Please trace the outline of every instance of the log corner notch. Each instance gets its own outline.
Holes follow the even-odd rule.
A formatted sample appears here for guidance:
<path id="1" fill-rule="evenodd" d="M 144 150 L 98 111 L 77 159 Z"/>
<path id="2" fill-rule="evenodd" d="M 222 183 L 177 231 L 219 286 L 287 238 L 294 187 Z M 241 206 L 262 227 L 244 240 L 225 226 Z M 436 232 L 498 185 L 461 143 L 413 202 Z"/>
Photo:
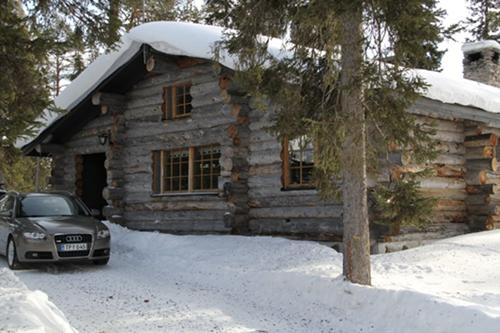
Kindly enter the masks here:
<path id="1" fill-rule="evenodd" d="M 147 73 L 155 75 L 160 75 L 172 70 L 173 66 L 173 65 L 165 61 L 161 58 L 154 55 L 150 55 L 152 56 L 149 56 L 145 63 L 145 68 L 147 72 Z"/>
<path id="2" fill-rule="evenodd" d="M 224 69 L 219 74 L 219 87 L 221 96 L 223 97 L 224 103 L 228 105 L 229 115 L 233 117 L 234 121 L 227 127 L 227 135 L 232 141 L 232 164 L 230 182 L 225 184 L 226 200 L 233 205 L 235 211 L 225 217 L 225 222 L 226 226 L 231 227 L 231 234 L 249 234 L 250 226 L 249 227 L 248 180 L 249 175 L 248 148 L 250 140 L 249 117 L 250 110 L 248 97 L 239 95 L 232 79 L 232 72 Z"/>
<path id="3" fill-rule="evenodd" d="M 125 139 L 125 135 L 126 131 L 124 113 L 126 100 L 124 95 L 99 92 L 92 96 L 92 104 L 100 107 L 102 116 L 110 116 L 112 120 L 108 145 L 106 151 L 106 157 L 105 166 L 107 174 L 107 182 L 108 186 L 103 190 L 103 196 L 109 205 L 104 208 L 103 215 L 112 222 L 122 224 L 124 223 L 123 216 L 124 176 L 122 169 L 122 145 Z"/>
<path id="4" fill-rule="evenodd" d="M 500 174 L 498 171 L 497 160 L 498 138 L 496 133 L 482 124 L 473 124 L 469 123 L 466 133 L 464 144 L 465 148 L 466 164 L 466 173 L 465 177 L 467 194 L 466 203 L 470 231 L 492 230 L 500 227 L 500 187 Z"/>

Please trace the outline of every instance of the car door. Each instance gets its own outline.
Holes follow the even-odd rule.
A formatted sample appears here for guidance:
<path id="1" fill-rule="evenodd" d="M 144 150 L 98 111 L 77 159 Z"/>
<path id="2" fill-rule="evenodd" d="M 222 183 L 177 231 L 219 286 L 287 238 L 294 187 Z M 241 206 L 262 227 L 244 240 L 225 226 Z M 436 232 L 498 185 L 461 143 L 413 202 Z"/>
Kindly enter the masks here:
<path id="1" fill-rule="evenodd" d="M 7 194 L 0 200 L 0 253 L 5 255 L 7 244 L 8 236 L 10 232 L 10 225 L 12 218 L 12 210 L 14 206 L 14 197 Z"/>

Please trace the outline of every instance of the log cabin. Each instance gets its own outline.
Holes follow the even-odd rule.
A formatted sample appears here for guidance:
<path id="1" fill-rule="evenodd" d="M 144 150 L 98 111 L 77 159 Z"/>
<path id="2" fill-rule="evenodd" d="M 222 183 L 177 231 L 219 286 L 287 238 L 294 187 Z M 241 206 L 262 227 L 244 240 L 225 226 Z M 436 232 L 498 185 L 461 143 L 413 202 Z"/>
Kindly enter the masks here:
<path id="1" fill-rule="evenodd" d="M 100 209 L 107 219 L 133 229 L 183 234 L 207 233 L 280 236 L 339 244 L 342 237 L 342 204 L 321 201 L 310 176 L 314 165 L 311 145 L 300 137 L 283 143 L 268 131 L 276 106 L 269 100 L 266 113 L 257 108 L 253 99 L 235 88 L 230 80 L 236 61 L 226 54 L 213 61 L 212 45 L 223 37 L 221 28 L 195 24 L 174 22 L 155 22 L 136 27 L 124 36 L 120 48 L 98 58 L 55 99 L 55 104 L 65 111 L 22 148 L 25 155 L 48 156 L 53 160 L 51 183 L 53 189 L 75 192 L 89 207 Z M 373 252 L 390 251 L 476 230 L 488 230 L 500 225 L 500 171 L 497 172 L 497 138 L 500 133 L 500 44 L 489 41 L 464 45 L 464 79 L 451 79 L 438 72 L 415 70 L 430 85 L 408 111 L 416 116 L 419 122 L 437 127 L 435 137 L 439 153 L 428 165 L 433 170 L 432 175 L 421 180 L 421 192 L 437 199 L 430 226 L 424 231 L 403 228 L 397 236 L 373 232 Z M 411 157 L 400 151 L 393 154 L 401 170 L 413 168 Z M 268 49 L 275 57 L 283 56 L 279 41 L 272 40 Z"/>

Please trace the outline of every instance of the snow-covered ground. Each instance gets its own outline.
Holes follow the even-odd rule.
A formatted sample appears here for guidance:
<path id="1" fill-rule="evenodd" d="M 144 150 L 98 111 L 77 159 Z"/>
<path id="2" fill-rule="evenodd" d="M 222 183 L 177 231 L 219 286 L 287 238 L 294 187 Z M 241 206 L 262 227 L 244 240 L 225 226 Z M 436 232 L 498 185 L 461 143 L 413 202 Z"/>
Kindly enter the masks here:
<path id="1" fill-rule="evenodd" d="M 263 237 L 213 236 L 175 236 L 155 233 L 130 231 L 117 226 L 111 226 L 113 238 L 112 259 L 106 268 L 87 265 L 53 265 L 16 272 L 17 278 L 31 290 L 41 290 L 66 316 L 70 324 L 80 332 L 246 332 L 293 333 L 340 332 L 483 332 L 500 332 L 500 230 L 469 235 L 446 240 L 428 246 L 397 253 L 373 256 L 373 287 L 356 286 L 343 281 L 341 277 L 341 256 L 333 250 L 315 243 Z M 28 292 L 13 276 L 5 271 L 5 262 L 0 259 L 0 332 L 4 323 L 4 300 L 13 299 L 17 289 L 23 294 Z M 38 322 L 43 323 L 52 316 L 55 325 L 68 330 L 62 316 L 50 306 L 51 312 Z M 30 304 L 15 301 L 14 310 L 7 312 L 31 311 Z"/>
<path id="2" fill-rule="evenodd" d="M 70 325 L 61 311 L 59 311 L 53 303 L 49 301 L 47 295 L 40 291 L 31 291 L 17 278 L 14 275 L 8 268 L 0 267 L 0 332 L 5 333 L 16 332 L 37 333 L 35 332 L 54 333 L 66 333 L 76 332 Z"/>

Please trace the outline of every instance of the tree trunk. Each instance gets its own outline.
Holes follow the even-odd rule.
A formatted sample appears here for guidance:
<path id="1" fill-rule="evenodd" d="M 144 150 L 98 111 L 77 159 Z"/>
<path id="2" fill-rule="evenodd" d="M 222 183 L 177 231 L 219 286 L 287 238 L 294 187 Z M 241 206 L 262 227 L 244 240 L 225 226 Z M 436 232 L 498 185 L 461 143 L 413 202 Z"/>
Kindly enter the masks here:
<path id="1" fill-rule="evenodd" d="M 363 59 L 362 36 L 362 6 L 355 1 L 348 4 L 341 18 L 342 30 L 342 40 L 341 45 L 342 49 L 341 88 L 341 110 L 346 127 L 346 136 L 342 146 L 342 155 L 341 159 L 343 183 L 342 187 L 343 203 L 343 217 L 344 227 L 343 240 L 344 244 L 343 273 L 346 279 L 354 283 L 367 285 L 371 284 L 370 257 L 370 247 L 367 196 L 366 151 L 366 140 L 365 117 L 362 102 L 363 97 L 362 86 L 362 67 Z"/>

